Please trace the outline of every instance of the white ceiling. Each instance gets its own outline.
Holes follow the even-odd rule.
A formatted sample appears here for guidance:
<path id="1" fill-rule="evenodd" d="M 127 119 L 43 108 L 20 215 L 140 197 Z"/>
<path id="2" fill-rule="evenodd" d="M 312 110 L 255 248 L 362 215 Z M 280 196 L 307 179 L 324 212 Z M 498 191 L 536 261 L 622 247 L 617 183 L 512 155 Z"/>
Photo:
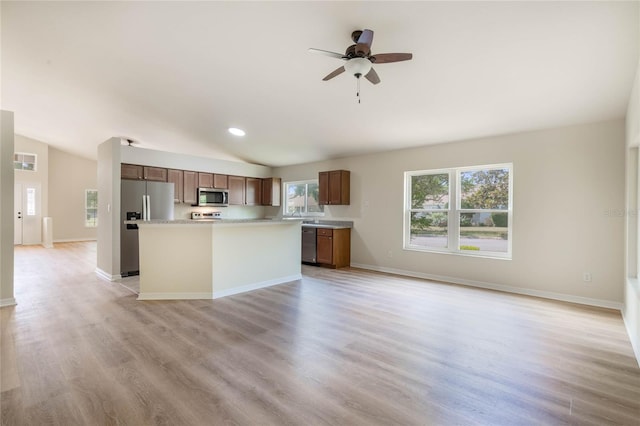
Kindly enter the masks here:
<path id="1" fill-rule="evenodd" d="M 138 2 L 1 2 L 2 21 L 1 108 L 15 112 L 15 132 L 79 155 L 95 159 L 98 145 L 114 135 L 138 139 L 143 147 L 202 156 L 278 166 L 378 151 L 624 117 L 639 56 L 639 2 Z M 309 47 L 341 52 L 351 43 L 350 32 L 364 27 L 375 31 L 372 53 L 412 52 L 413 61 L 375 65 L 382 82 L 376 86 L 362 80 L 362 104 L 356 102 L 356 79 L 345 73 L 326 83 L 321 79 L 342 64 L 341 60 L 306 52 Z M 226 133 L 229 125 L 244 128 L 248 135 L 241 139 Z"/>

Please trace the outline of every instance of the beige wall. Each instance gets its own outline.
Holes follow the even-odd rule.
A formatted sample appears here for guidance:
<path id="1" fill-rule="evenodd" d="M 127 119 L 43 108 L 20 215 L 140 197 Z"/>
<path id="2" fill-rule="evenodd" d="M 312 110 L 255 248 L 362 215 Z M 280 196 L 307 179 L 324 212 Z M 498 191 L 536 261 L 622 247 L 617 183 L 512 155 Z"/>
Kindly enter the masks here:
<path id="1" fill-rule="evenodd" d="M 14 279 L 14 210 L 13 206 L 14 180 L 13 158 L 14 150 L 14 120 L 13 112 L 5 111 L 0 111 L 0 307 L 15 304 L 13 283 Z"/>
<path id="2" fill-rule="evenodd" d="M 97 228 L 89 228 L 84 226 L 85 216 L 85 189 L 97 189 L 97 162 L 73 155 L 51 147 L 49 147 L 49 214 L 53 219 L 53 241 L 64 241 L 95 240 L 97 235 Z"/>
<path id="3" fill-rule="evenodd" d="M 624 208 L 624 120 L 615 121 L 422 147 L 276 169 L 274 174 L 288 181 L 316 178 L 318 171 L 343 168 L 351 171 L 351 205 L 326 207 L 326 218 L 345 218 L 354 220 L 352 239 L 352 264 L 368 268 L 401 273 L 586 303 L 620 308 L 623 298 L 623 218 L 619 214 Z M 427 253 L 403 250 L 403 175 L 404 171 L 501 163 L 513 162 L 514 202 L 513 227 L 513 260 L 499 260 L 447 254 Z M 592 272 L 593 282 L 585 283 L 581 279 L 585 271 Z"/>

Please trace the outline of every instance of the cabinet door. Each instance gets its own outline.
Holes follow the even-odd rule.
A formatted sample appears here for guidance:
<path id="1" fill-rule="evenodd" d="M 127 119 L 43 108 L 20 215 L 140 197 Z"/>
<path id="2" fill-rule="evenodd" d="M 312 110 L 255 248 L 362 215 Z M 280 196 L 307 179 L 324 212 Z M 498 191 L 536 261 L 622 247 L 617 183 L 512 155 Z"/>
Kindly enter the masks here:
<path id="1" fill-rule="evenodd" d="M 332 265 L 338 268 L 350 266 L 350 249 L 351 245 L 350 241 L 351 229 L 335 229 L 333 232 L 333 242 Z"/>
<path id="2" fill-rule="evenodd" d="M 342 176 L 341 171 L 329 171 L 329 190 L 328 188 L 329 195 L 329 204 L 333 205 L 337 205 L 342 204 Z"/>
<path id="3" fill-rule="evenodd" d="M 269 206 L 280 206 L 281 192 L 281 178 L 266 178 L 262 180 L 262 204 Z"/>
<path id="4" fill-rule="evenodd" d="M 139 180 L 143 179 L 143 166 L 138 165 L 126 164 L 121 164 L 121 179 L 132 179 Z"/>
<path id="5" fill-rule="evenodd" d="M 174 183 L 174 203 L 181 203 L 183 200 L 184 183 L 183 182 L 183 170 L 168 169 L 168 173 L 167 177 L 169 183 Z"/>
<path id="6" fill-rule="evenodd" d="M 246 205 L 262 205 L 261 198 L 262 194 L 261 179 L 248 177 L 244 179 L 246 183 L 245 202 Z"/>
<path id="7" fill-rule="evenodd" d="M 350 172 L 345 170 L 333 170 L 335 171 L 319 172 L 319 204 L 324 205 L 346 205 L 350 204 Z"/>
<path id="8" fill-rule="evenodd" d="M 163 168 L 155 167 L 143 166 L 144 180 L 163 182 L 167 182 L 167 169 Z"/>
<path id="9" fill-rule="evenodd" d="M 213 188 L 214 181 L 213 180 L 213 174 L 209 173 L 203 173 L 199 172 L 198 175 L 198 187 L 205 188 Z"/>
<path id="10" fill-rule="evenodd" d="M 319 172 L 319 177 L 318 181 L 319 185 L 318 202 L 320 205 L 324 205 L 329 204 L 329 172 Z"/>
<path id="11" fill-rule="evenodd" d="M 198 180 L 197 172 L 193 171 L 183 171 L 183 179 L 184 183 L 183 190 L 183 197 L 184 203 L 191 204 L 197 204 L 197 178 Z"/>
<path id="12" fill-rule="evenodd" d="M 317 231 L 317 241 L 316 246 L 317 250 L 316 255 L 317 263 L 330 265 L 333 264 L 333 235 L 331 230 L 319 229 Z"/>
<path id="13" fill-rule="evenodd" d="M 229 205 L 244 205 L 245 201 L 245 178 L 238 176 L 228 176 L 229 194 Z"/>
<path id="14" fill-rule="evenodd" d="M 213 188 L 220 189 L 228 189 L 228 176 L 226 175 L 218 174 L 214 174 L 213 177 Z"/>

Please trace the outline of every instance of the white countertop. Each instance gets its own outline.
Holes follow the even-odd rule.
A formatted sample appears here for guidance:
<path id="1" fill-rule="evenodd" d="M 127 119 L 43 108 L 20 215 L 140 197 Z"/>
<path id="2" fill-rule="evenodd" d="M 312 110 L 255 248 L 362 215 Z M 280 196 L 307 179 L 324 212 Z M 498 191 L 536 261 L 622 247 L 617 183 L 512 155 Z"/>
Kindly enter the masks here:
<path id="1" fill-rule="evenodd" d="M 340 225 L 322 224 L 318 223 L 302 223 L 302 227 L 318 228 L 335 229 L 348 229 L 352 228 L 352 226 Z"/>

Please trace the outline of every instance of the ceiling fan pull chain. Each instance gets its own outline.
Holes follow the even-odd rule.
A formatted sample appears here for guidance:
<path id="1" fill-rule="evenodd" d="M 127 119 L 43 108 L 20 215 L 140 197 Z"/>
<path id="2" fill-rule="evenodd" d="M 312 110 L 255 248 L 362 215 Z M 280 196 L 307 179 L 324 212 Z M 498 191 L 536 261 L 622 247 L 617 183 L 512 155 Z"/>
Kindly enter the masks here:
<path id="1" fill-rule="evenodd" d="M 361 77 L 357 76 L 357 99 L 359 104 L 361 103 L 360 94 L 360 78 Z"/>

